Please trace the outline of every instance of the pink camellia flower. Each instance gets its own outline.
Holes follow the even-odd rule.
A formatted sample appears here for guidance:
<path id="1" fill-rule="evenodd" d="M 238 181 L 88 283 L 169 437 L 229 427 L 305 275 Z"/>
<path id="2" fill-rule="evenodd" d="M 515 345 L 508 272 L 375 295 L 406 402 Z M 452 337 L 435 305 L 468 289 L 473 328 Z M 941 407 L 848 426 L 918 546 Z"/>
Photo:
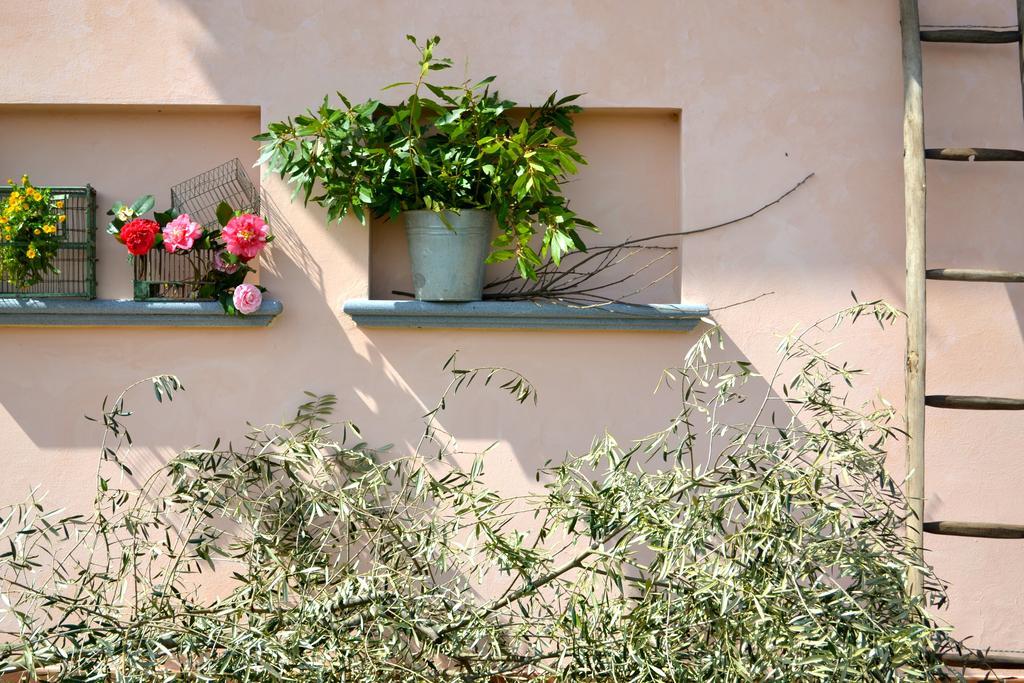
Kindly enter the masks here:
<path id="1" fill-rule="evenodd" d="M 269 228 L 261 217 L 251 214 L 242 214 L 231 219 L 223 229 L 222 234 L 227 250 L 245 261 L 255 258 L 265 246 L 269 235 Z"/>
<path id="2" fill-rule="evenodd" d="M 192 220 L 188 214 L 182 214 L 163 227 L 164 248 L 167 252 L 186 251 L 192 248 L 196 240 L 202 237 L 203 231 L 202 226 Z"/>
<path id="3" fill-rule="evenodd" d="M 235 287 L 232 298 L 235 309 L 240 313 L 246 315 L 256 312 L 260 307 L 262 303 L 262 293 L 256 286 L 249 284 L 241 284 Z"/>
<path id="4" fill-rule="evenodd" d="M 215 252 L 213 260 L 215 269 L 226 274 L 232 274 L 238 271 L 240 264 L 230 262 L 224 258 L 225 252 Z"/>

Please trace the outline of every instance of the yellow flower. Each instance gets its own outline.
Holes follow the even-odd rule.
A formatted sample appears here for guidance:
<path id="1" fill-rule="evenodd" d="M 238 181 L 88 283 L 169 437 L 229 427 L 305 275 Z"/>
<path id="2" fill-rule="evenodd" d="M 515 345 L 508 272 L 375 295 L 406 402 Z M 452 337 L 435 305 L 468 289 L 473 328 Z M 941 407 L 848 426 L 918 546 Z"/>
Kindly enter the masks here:
<path id="1" fill-rule="evenodd" d="M 29 179 L 26 173 L 25 175 L 22 176 L 21 180 L 22 184 L 27 184 L 29 180 Z"/>
<path id="2" fill-rule="evenodd" d="M 56 203 L 56 208 L 60 209 L 64 208 L 65 204 L 63 200 L 58 200 Z"/>
<path id="3" fill-rule="evenodd" d="M 33 259 L 37 256 L 37 252 L 34 245 L 30 245 L 27 251 L 26 250 L 26 255 L 29 259 Z"/>
<path id="4" fill-rule="evenodd" d="M 20 195 L 19 191 L 15 190 L 10 195 L 10 201 L 15 202 L 19 200 L 20 199 Z"/>
<path id="5" fill-rule="evenodd" d="M 43 231 L 47 234 L 53 234 L 57 232 L 57 226 L 50 224 L 43 226 Z"/>
<path id="6" fill-rule="evenodd" d="M 66 215 L 61 215 L 57 217 L 59 222 L 64 222 L 66 219 Z"/>
<path id="7" fill-rule="evenodd" d="M 41 230 L 39 228 L 35 228 L 33 231 L 33 234 L 38 236 L 39 235 L 41 234 Z"/>

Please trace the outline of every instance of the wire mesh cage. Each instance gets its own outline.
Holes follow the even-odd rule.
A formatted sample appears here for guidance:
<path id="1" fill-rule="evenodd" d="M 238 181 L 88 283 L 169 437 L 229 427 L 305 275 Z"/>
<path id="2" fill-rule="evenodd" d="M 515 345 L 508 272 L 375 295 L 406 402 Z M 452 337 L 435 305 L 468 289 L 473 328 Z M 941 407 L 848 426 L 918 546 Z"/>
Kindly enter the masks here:
<path id="1" fill-rule="evenodd" d="M 236 158 L 176 185 L 171 188 L 171 201 L 172 207 L 182 213 L 186 213 L 206 228 L 218 228 L 216 209 L 224 201 L 233 209 L 247 213 L 259 213 L 260 207 L 259 194 L 239 160 Z"/>
<path id="2" fill-rule="evenodd" d="M 213 268 L 215 250 L 194 248 L 187 254 L 177 254 L 165 252 L 162 248 L 154 248 L 147 255 L 134 258 L 134 299 L 139 300 L 194 300 L 203 298 L 210 299 L 214 298 L 201 296 L 201 290 L 207 285 L 212 283 L 211 275 Z"/>
<path id="3" fill-rule="evenodd" d="M 50 189 L 53 201 L 64 201 L 65 222 L 58 224 L 58 232 L 61 242 L 53 262 L 58 272 L 48 273 L 40 283 L 21 289 L 9 284 L 5 273 L 0 272 L 0 298 L 96 298 L 96 192 L 90 185 L 80 186 L 39 186 L 39 189 Z M 13 189 L 9 187 L 0 187 L 0 202 L 4 201 Z"/>
<path id="4" fill-rule="evenodd" d="M 219 230 L 220 226 L 216 214 L 218 205 L 225 202 L 234 210 L 246 213 L 259 213 L 260 205 L 259 194 L 240 161 L 236 158 L 171 187 L 171 205 L 180 213 L 186 213 L 208 231 Z M 188 254 L 173 254 L 154 249 L 148 255 L 134 259 L 134 297 L 138 300 L 192 300 L 204 297 L 201 292 L 208 283 L 213 269 L 215 250 L 195 248 Z"/>

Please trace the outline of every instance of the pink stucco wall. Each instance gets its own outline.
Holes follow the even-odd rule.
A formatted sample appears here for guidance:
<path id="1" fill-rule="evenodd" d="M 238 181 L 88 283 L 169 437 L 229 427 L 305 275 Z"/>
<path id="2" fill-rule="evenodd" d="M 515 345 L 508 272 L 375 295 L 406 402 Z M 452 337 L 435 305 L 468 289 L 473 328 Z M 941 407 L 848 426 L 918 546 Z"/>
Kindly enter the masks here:
<path id="1" fill-rule="evenodd" d="M 633 214 L 690 229 L 739 215 L 764 203 L 813 170 L 816 178 L 785 203 L 743 224 L 682 240 L 679 283 L 665 296 L 719 307 L 771 291 L 758 302 L 715 313 L 735 348 L 760 368 L 774 361 L 776 333 L 847 305 L 849 292 L 903 302 L 903 264 L 900 59 L 895 0 L 755 2 L 748 0 L 524 0 L 516 3 L 306 0 L 44 0 L 0 5 L 0 176 L 30 172 L 39 183 L 91 182 L 100 189 L 101 213 L 111 201 L 166 186 L 229 157 L 255 158 L 249 136 L 267 122 L 294 113 L 338 88 L 359 99 L 406 75 L 412 56 L 404 34 L 442 34 L 444 51 L 479 74 L 499 73 L 504 93 L 522 102 L 537 102 L 551 89 L 587 92 L 582 104 L 607 112 L 580 129 L 596 157 L 630 161 L 630 148 L 585 135 L 591 129 L 652 144 L 654 165 L 582 188 L 580 211 L 599 211 L 618 227 L 642 235 L 644 225 L 623 227 Z M 446 423 L 470 447 L 500 442 L 488 465 L 496 481 L 511 491 L 531 485 L 533 468 L 606 428 L 627 440 L 656 428 L 674 404 L 670 395 L 651 396 L 661 370 L 678 362 L 694 335 L 658 333 L 360 330 L 339 311 L 343 300 L 370 294 L 371 233 L 353 221 L 324 230 L 321 212 L 288 203 L 289 192 L 277 178 L 263 178 L 263 187 L 281 211 L 277 242 L 259 277 L 287 311 L 267 330 L 0 329 L 0 503 L 18 500 L 36 483 L 52 490 L 51 499 L 79 506 L 89 500 L 98 431 L 80 415 L 97 411 L 100 398 L 149 373 L 174 372 L 189 388 L 183 400 L 158 408 L 145 396 L 138 403 L 136 462 L 144 467 L 174 449 L 238 432 L 243 422 L 282 418 L 306 390 L 339 393 L 342 414 L 360 424 L 370 442 L 408 445 L 419 433 L 419 417 L 442 388 L 441 364 L 457 348 L 467 365 L 504 364 L 532 377 L 540 392 L 540 407 L 511 409 L 504 398 L 480 390 L 454 407 Z M 1022 395 L 1024 291 L 1006 285 L 930 284 L 930 391 Z M 1022 425 L 1017 415 L 930 412 L 928 418 L 928 517 L 1021 522 Z M 1024 253 L 1018 225 L 1024 208 L 1021 167 L 930 164 L 930 265 L 1019 269 Z M 1012 46 L 927 46 L 927 135 L 932 145 L 1024 146 L 1016 54 Z M 930 539 L 931 559 L 951 585 L 952 606 L 945 615 L 961 633 L 993 647 L 1024 647 L 1018 626 L 1024 599 L 1015 571 L 1024 561 L 1024 550 L 1017 542 Z M 881 333 L 864 328 L 848 334 L 844 353 L 870 370 L 870 389 L 901 403 L 903 332 Z M 925 23 L 1012 24 L 1015 20 L 1010 0 L 922 0 Z M 129 269 L 117 245 L 101 235 L 101 297 L 127 296 Z M 636 112 L 680 112 L 667 133 Z M 629 204 L 640 195 L 662 208 Z M 663 196 L 649 194 L 668 174 Z"/>

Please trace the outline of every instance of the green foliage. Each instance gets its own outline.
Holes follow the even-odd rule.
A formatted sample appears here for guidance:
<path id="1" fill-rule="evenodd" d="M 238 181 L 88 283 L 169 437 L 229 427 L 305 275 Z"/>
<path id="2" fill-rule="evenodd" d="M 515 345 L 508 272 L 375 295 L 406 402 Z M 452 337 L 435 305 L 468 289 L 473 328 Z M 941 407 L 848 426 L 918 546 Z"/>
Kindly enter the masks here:
<path id="1" fill-rule="evenodd" d="M 934 652 L 949 645 L 946 636 L 905 588 L 906 572 L 920 564 L 900 532 L 908 507 L 883 466 L 894 414 L 888 403 L 849 408 L 844 393 L 859 371 L 827 359 L 817 345 L 826 321 L 783 339 L 781 364 L 769 378 L 785 397 L 766 391 L 748 363 L 715 361 L 717 330 L 708 331 L 668 380 L 680 389 L 681 409 L 666 429 L 626 446 L 602 435 L 584 455 L 567 457 L 536 473 L 544 488 L 512 499 L 485 483 L 485 453 L 463 469 L 457 446 L 435 419 L 456 394 L 474 384 L 497 384 L 521 403 L 537 396 L 525 378 L 501 368 L 462 369 L 449 360 L 450 380 L 417 453 L 392 455 L 367 447 L 352 424 L 328 424 L 335 398 L 312 395 L 287 424 L 252 429 L 241 444 L 187 449 L 139 486 L 118 487 L 102 467 L 93 515 L 70 516 L 33 501 L 0 514 L 0 574 L 17 638 L 0 648 L 0 664 L 30 669 L 49 663 L 66 681 L 545 681 L 932 681 L 941 669 Z M 124 466 L 123 393 L 103 419 L 119 446 L 104 445 L 104 468 Z M 839 319 L 871 314 L 885 324 L 897 314 L 877 301 L 850 308 Z M 158 398 L 181 389 L 176 379 L 155 379 Z M 203 592 L 204 574 L 219 571 L 219 589 Z M 935 597 L 943 594 L 929 567 L 920 566 Z M 750 408 L 744 421 L 721 421 L 745 405 Z"/>
<path id="2" fill-rule="evenodd" d="M 333 107 L 326 96 L 318 109 L 292 119 L 269 124 L 267 131 L 255 138 L 264 144 L 260 161 L 294 183 L 306 202 L 312 201 L 326 208 L 329 221 L 339 220 L 350 212 L 366 224 L 370 216 L 395 218 L 405 210 L 426 209 L 440 213 L 465 209 L 493 210 L 501 230 L 489 259 L 492 263 L 514 259 L 522 277 L 533 279 L 547 254 L 557 264 L 565 253 L 586 248 L 576 228 L 595 229 L 592 223 L 574 214 L 562 193 L 562 184 L 586 161 L 577 151 L 571 116 L 581 109 L 573 104 L 578 94 L 559 98 L 554 92 L 542 106 L 529 109 L 519 120 L 509 111 L 517 105 L 490 90 L 494 77 L 447 86 L 426 80 L 430 73 L 450 68 L 451 60 L 434 57 L 438 36 L 419 45 L 414 37 L 407 36 L 421 53 L 416 81 L 395 83 L 384 88 L 409 87 L 412 94 L 394 106 L 373 99 L 354 105 L 339 92 L 342 108 Z M 539 230 L 542 235 L 539 254 L 530 241 Z"/>
<path id="3" fill-rule="evenodd" d="M 226 202 L 221 202 L 216 209 L 216 217 L 221 227 L 226 227 L 228 223 L 236 214 L 235 210 Z"/>
<path id="4" fill-rule="evenodd" d="M 63 199 L 53 200 L 50 189 L 34 187 L 27 176 L 22 176 L 20 184 L 9 179 L 10 193 L 0 201 L 0 275 L 16 288 L 24 289 L 40 283 L 48 274 L 59 273 L 55 260 L 59 249 L 64 240 L 63 224 L 66 219 Z"/>
<path id="5" fill-rule="evenodd" d="M 141 196 L 130 204 L 119 201 L 115 202 L 106 214 L 113 217 L 108 224 L 106 232 L 116 238 L 119 236 L 121 228 L 133 219 L 141 217 L 148 212 L 154 209 L 155 203 L 155 196 L 147 194 Z M 162 227 L 179 215 L 172 209 L 162 212 L 154 212 L 154 220 Z M 163 238 L 158 235 L 158 242 Z"/>

